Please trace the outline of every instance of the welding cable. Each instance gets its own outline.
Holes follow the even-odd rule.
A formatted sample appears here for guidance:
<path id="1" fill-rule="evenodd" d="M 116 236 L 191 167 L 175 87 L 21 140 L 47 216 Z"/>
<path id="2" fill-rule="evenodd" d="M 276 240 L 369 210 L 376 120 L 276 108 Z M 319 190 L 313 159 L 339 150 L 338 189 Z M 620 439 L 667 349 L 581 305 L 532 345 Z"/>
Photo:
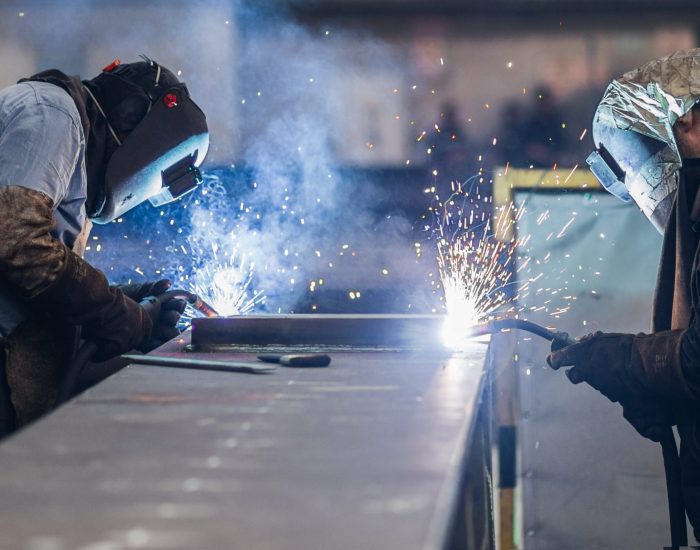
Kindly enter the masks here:
<path id="1" fill-rule="evenodd" d="M 669 426 L 665 429 L 660 442 L 662 449 L 667 489 L 672 546 L 673 549 L 687 546 L 687 533 L 685 507 L 681 487 L 681 474 L 680 459 L 673 429 Z M 501 332 L 506 329 L 517 329 L 529 332 L 552 342 L 557 341 L 561 348 L 576 342 L 565 332 L 555 332 L 533 322 L 521 319 L 502 319 L 491 321 L 473 328 L 472 335 L 478 335 Z"/>
<path id="2" fill-rule="evenodd" d="M 673 429 L 669 426 L 665 428 L 660 441 L 662 449 L 668 497 L 669 512 L 671 532 L 671 548 L 677 548 L 686 547 L 688 543 L 686 517 L 684 501 L 682 493 L 680 459 Z"/>

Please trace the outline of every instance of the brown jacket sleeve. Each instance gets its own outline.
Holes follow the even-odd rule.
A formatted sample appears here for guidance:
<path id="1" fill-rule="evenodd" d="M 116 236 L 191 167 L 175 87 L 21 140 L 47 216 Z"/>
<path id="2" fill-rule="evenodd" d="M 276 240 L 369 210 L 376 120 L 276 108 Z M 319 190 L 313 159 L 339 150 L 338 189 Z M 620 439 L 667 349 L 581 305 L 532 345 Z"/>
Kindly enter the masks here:
<path id="1" fill-rule="evenodd" d="M 139 346 L 150 335 L 152 324 L 146 312 L 135 302 L 124 295 L 118 288 L 110 287 L 104 274 L 90 265 L 50 234 L 54 221 L 52 200 L 41 192 L 17 186 L 0 187 L 0 278 L 28 302 L 38 308 L 52 311 L 62 316 L 68 324 L 82 325 L 84 338 L 96 340 L 102 358 L 119 354 Z"/>

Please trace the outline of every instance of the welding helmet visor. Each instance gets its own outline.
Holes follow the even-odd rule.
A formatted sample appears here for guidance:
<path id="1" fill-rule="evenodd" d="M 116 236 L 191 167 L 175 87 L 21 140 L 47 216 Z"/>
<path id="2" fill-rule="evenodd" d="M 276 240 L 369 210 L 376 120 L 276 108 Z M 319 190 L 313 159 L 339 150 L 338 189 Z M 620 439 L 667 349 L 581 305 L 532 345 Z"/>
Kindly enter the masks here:
<path id="1" fill-rule="evenodd" d="M 128 135 L 112 155 L 106 167 L 103 205 L 92 221 L 98 223 L 108 223 L 148 199 L 155 207 L 176 200 L 197 187 L 202 180 L 199 168 L 208 151 L 209 137 L 205 115 L 192 99 L 184 83 L 177 83 L 164 88 L 161 96 L 154 101 L 143 118 Z"/>
<path id="2" fill-rule="evenodd" d="M 593 121 L 593 137 L 596 148 L 587 159 L 590 169 L 605 189 L 626 203 L 634 201 L 657 229 L 662 233 L 670 215 L 677 186 L 677 158 L 664 142 L 629 129 L 616 128 Z"/>

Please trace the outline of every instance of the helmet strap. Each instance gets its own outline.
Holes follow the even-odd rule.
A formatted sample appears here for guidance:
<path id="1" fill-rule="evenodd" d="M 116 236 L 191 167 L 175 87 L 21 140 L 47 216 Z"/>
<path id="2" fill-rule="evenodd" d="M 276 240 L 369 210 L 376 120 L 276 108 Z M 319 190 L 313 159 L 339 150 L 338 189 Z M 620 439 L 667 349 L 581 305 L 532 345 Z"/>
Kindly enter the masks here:
<path id="1" fill-rule="evenodd" d="M 91 98 L 94 102 L 96 106 L 100 113 L 104 118 L 108 128 L 111 134 L 119 146 L 121 144 L 121 140 L 117 137 L 116 133 L 110 123 L 104 111 L 94 95 L 88 87 L 83 86 L 83 88 Z"/>

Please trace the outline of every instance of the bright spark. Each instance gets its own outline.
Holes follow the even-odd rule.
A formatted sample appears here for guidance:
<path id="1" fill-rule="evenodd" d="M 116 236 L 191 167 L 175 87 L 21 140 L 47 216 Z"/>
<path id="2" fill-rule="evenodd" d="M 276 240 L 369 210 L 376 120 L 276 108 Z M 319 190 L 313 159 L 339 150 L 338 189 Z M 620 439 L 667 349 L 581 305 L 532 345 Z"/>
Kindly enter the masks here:
<path id="1" fill-rule="evenodd" d="M 235 253 L 224 263 L 215 263 L 206 265 L 194 275 L 190 286 L 192 291 L 197 294 L 223 316 L 240 315 L 248 313 L 253 310 L 255 306 L 264 302 L 265 296 L 263 291 L 251 289 L 255 265 L 246 263 L 244 258 Z"/>
<path id="2" fill-rule="evenodd" d="M 437 208 L 435 218 L 436 224 L 437 254 L 440 282 L 444 295 L 444 304 L 447 314 L 443 330 L 444 342 L 451 347 L 458 347 L 469 334 L 469 328 L 487 319 L 498 309 L 517 298 L 516 288 L 511 288 L 510 281 L 514 271 L 514 252 L 521 242 L 513 236 L 503 240 L 509 229 L 514 236 L 513 226 L 522 213 L 511 204 L 500 212 L 494 225 L 483 206 L 483 200 L 477 191 L 473 195 L 457 192 Z"/>

